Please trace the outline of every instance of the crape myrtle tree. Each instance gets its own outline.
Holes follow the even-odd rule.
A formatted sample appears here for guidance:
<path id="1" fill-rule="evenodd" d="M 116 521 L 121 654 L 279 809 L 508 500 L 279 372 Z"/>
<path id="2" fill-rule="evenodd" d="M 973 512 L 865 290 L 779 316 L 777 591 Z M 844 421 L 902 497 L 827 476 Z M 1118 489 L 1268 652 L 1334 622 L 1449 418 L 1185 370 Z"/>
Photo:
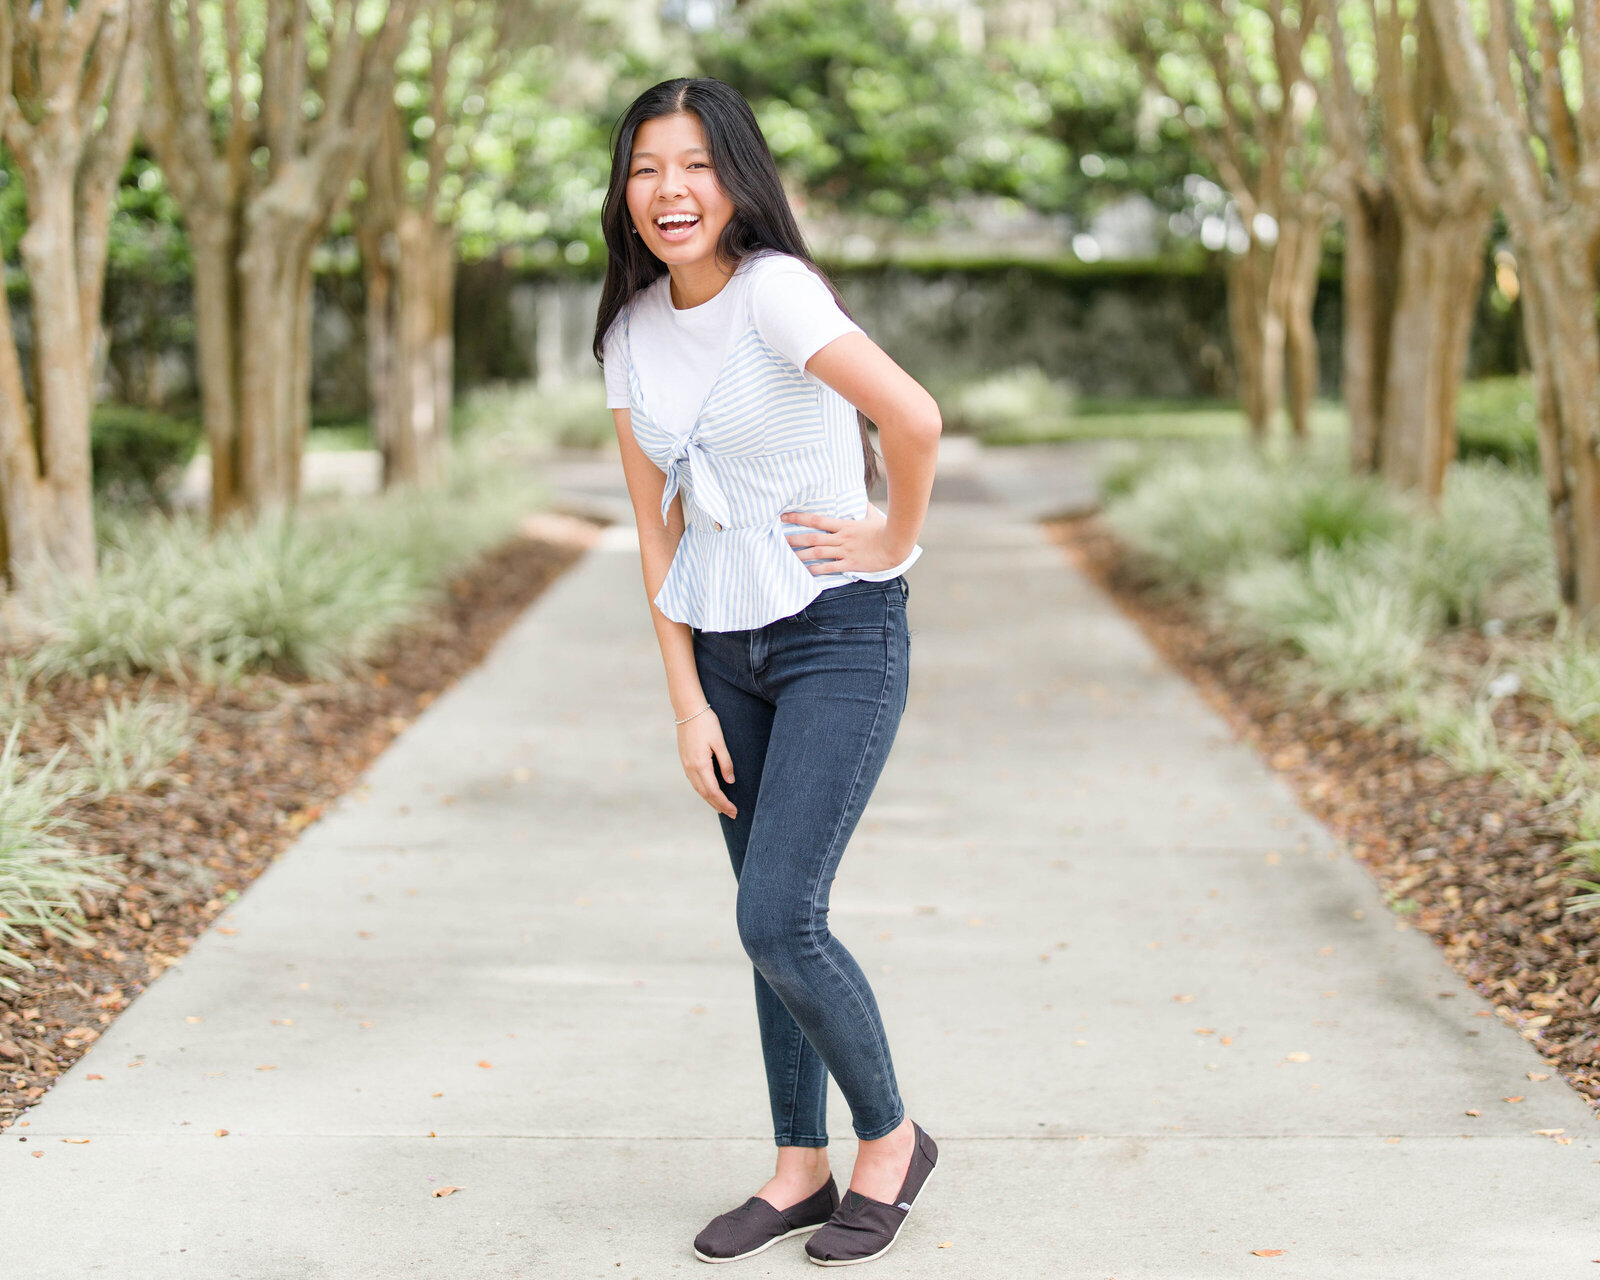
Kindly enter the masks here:
<path id="1" fill-rule="evenodd" d="M 0 304 L 0 568 L 13 584 L 50 567 L 83 578 L 93 577 L 95 565 L 89 430 L 110 222 L 121 171 L 132 147 L 144 87 L 144 38 L 152 0 L 43 0 L 0 5 L 0 132 L 11 164 L 26 189 L 26 229 L 17 248 L 28 279 L 32 368 L 24 371 L 8 306 Z"/>
<path id="2" fill-rule="evenodd" d="M 498 107 L 508 105 L 534 117 L 544 114 L 536 48 L 548 54 L 583 40 L 597 29 L 576 0 L 523 0 L 517 4 L 484 5 L 468 0 L 430 0 L 400 61 L 392 105 L 384 113 L 365 170 L 365 195 L 354 209 L 365 280 L 368 371 L 373 433 L 382 457 L 383 485 L 432 485 L 441 479 L 449 447 L 454 364 L 453 313 L 460 222 L 473 210 L 492 209 L 502 201 L 516 156 L 507 157 L 495 133 L 504 123 Z M 499 228 L 513 239 L 520 227 Z"/>
<path id="3" fill-rule="evenodd" d="M 1342 212 L 1345 246 L 1343 270 L 1343 393 L 1350 424 L 1351 464 L 1357 471 L 1378 471 L 1394 486 L 1438 501 L 1447 467 L 1456 454 L 1456 402 L 1465 367 L 1494 201 L 1487 169 L 1463 136 L 1460 105 L 1440 59 L 1430 0 L 1364 0 L 1331 8 L 1322 15 L 1328 37 L 1328 69 L 1318 90 L 1334 162 L 1327 179 Z"/>
<path id="4" fill-rule="evenodd" d="M 730 83 L 751 101 L 785 176 L 812 205 L 864 218 L 887 232 L 923 229 L 936 222 L 952 201 L 973 194 L 1012 196 L 1039 207 L 1061 207 L 1066 151 L 1038 127 L 1050 120 L 1050 107 L 1035 84 L 1006 73 L 1003 56 L 987 56 L 963 41 L 957 22 L 910 14 L 880 0 L 755 0 L 734 10 L 726 26 L 704 33 L 696 43 L 696 59 L 703 72 Z"/>
<path id="5" fill-rule="evenodd" d="M 1117 12 L 1117 28 L 1126 48 L 1136 57 L 1152 89 L 1173 103 L 1236 209 L 1238 222 L 1225 253 L 1229 318 L 1241 398 L 1253 441 L 1263 443 L 1281 401 L 1287 363 L 1290 425 L 1297 440 L 1308 438 L 1310 409 L 1317 385 L 1318 356 L 1311 316 L 1329 202 L 1321 192 L 1323 153 L 1313 135 L 1315 96 L 1306 71 L 1306 51 L 1322 0 L 1131 0 Z"/>
<path id="6" fill-rule="evenodd" d="M 1592 622 L 1600 608 L 1600 237 L 1600 4 L 1595 0 L 1487 0 L 1433 0 L 1440 58 L 1475 140 L 1489 166 L 1515 249 L 1524 327 L 1536 384 L 1541 467 L 1548 495 L 1559 579 L 1564 598 Z"/>
<path id="7" fill-rule="evenodd" d="M 182 213 L 191 244 L 202 411 L 211 453 L 213 521 L 239 512 L 252 517 L 291 504 L 298 496 L 301 453 L 309 424 L 313 253 L 350 190 L 391 101 L 394 67 L 421 0 L 159 0 L 152 42 L 153 91 L 145 132 Z"/>

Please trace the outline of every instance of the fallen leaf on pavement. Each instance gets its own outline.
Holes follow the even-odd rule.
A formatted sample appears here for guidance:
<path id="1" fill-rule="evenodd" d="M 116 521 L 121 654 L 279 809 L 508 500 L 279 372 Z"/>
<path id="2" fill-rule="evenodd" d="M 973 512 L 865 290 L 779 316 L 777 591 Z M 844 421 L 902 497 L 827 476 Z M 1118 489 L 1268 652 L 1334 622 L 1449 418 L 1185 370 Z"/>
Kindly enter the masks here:
<path id="1" fill-rule="evenodd" d="M 456 1186 L 445 1186 L 434 1189 L 431 1193 L 433 1197 L 446 1197 L 464 1188 Z"/>
<path id="2" fill-rule="evenodd" d="M 1302 1063 L 1310 1061 L 1311 1056 L 1308 1052 L 1302 1051 L 1295 1051 L 1285 1054 L 1285 1061 L 1297 1063 Z"/>
<path id="3" fill-rule="evenodd" d="M 1553 1137 L 1564 1133 L 1564 1128 L 1549 1128 L 1547 1129 L 1540 1129 L 1533 1131 L 1540 1136 L 1548 1136 Z"/>
<path id="4" fill-rule="evenodd" d="M 42 1158 L 45 1153 L 41 1150 L 34 1150 L 31 1154 L 33 1158 Z"/>
<path id="5" fill-rule="evenodd" d="M 1283 1255 L 1284 1250 L 1278 1249 L 1269 1249 L 1265 1250 L 1252 1250 L 1253 1256 L 1264 1257 L 1275 1257 Z"/>
<path id="6" fill-rule="evenodd" d="M 1481 1116 L 1481 1110 L 1477 1109 L 1469 1109 L 1465 1111 L 1466 1116 L 1476 1117 Z"/>
<path id="7" fill-rule="evenodd" d="M 492 1069 L 493 1065 L 489 1060 L 479 1060 L 476 1065 L 480 1068 L 487 1069 Z"/>
<path id="8" fill-rule="evenodd" d="M 104 1076 L 97 1073 L 89 1073 L 85 1078 L 88 1080 L 103 1080 Z"/>
<path id="9" fill-rule="evenodd" d="M 1513 1095 L 1511 1096 L 1502 1097 L 1502 1101 L 1508 1103 L 1518 1103 L 1524 1100 L 1524 1095 Z"/>
<path id="10" fill-rule="evenodd" d="M 1173 1002 L 1184 1003 L 1188 1003 L 1193 1001 L 1195 997 L 1191 994 L 1178 994 L 1173 997 Z"/>
<path id="11" fill-rule="evenodd" d="M 61 1141 L 65 1143 L 74 1144 L 88 1144 L 91 1140 L 87 1138 L 83 1139 L 69 1139 L 63 1138 Z"/>
<path id="12" fill-rule="evenodd" d="M 1526 1074 L 1529 1080 L 1535 1082 L 1542 1082 L 1550 1079 L 1550 1073 L 1544 1072 L 1528 1071 Z"/>
<path id="13" fill-rule="evenodd" d="M 939 1243 L 938 1248 L 943 1249 L 953 1247 L 954 1241 L 945 1241 Z"/>
<path id="14" fill-rule="evenodd" d="M 228 1136 L 230 1131 L 224 1128 L 220 1128 L 214 1131 L 214 1136 L 219 1137 Z"/>

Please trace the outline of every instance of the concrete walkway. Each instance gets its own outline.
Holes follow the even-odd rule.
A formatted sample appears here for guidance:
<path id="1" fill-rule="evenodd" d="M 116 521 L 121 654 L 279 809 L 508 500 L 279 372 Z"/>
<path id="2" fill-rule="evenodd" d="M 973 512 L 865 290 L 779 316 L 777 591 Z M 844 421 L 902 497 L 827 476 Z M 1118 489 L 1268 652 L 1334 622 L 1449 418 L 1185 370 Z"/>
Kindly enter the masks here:
<path id="1" fill-rule="evenodd" d="M 1529 1081 L 1539 1058 L 1448 970 L 1422 935 L 1399 928 L 1367 877 L 1022 515 L 1087 485 L 1071 454 L 953 459 L 911 577 L 913 692 L 900 740 L 835 888 L 834 924 L 876 983 L 909 1105 L 943 1146 L 942 1172 L 875 1276 L 1224 1280 L 1248 1277 L 1557 1279 L 1599 1274 L 1600 1128 L 1561 1080 Z M 733 929 L 733 884 L 713 817 L 682 780 L 635 556 L 623 526 L 527 613 L 484 665 L 430 709 L 191 952 L 131 1007 L 0 1147 L 0 1274 L 36 1280 L 396 1280 L 695 1276 L 694 1232 L 764 1180 L 770 1140 L 747 966 Z M 740 1277 L 813 1275 L 796 1239 L 736 1268 Z M 837 1169 L 850 1168 L 849 1116 L 834 1095 Z M 564 478 L 605 500 L 605 463 Z"/>

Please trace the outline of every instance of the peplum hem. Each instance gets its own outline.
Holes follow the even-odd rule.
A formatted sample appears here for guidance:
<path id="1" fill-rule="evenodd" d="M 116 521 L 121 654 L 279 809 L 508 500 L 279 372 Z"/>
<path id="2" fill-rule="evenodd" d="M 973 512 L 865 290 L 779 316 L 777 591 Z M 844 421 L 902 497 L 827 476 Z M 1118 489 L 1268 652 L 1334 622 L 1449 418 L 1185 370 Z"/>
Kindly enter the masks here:
<path id="1" fill-rule="evenodd" d="M 687 526 L 654 604 L 669 619 L 707 631 L 723 632 L 754 629 L 798 613 L 830 587 L 852 580 L 888 581 L 910 566 L 922 553 L 918 544 L 904 562 L 888 570 L 842 575 L 813 575 L 786 540 L 784 522 L 776 520 L 769 524 L 728 528 L 718 531 L 693 524 Z"/>

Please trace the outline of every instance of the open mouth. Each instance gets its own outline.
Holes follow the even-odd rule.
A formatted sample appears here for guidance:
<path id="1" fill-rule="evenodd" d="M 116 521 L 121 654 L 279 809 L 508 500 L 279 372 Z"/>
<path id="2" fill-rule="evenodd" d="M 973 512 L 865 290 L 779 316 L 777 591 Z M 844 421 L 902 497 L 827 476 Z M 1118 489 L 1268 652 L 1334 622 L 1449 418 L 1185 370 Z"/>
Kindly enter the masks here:
<path id="1" fill-rule="evenodd" d="M 674 213 L 657 216 L 653 222 L 664 239 L 671 240 L 687 238 L 700 223 L 700 216 L 686 213 Z"/>

